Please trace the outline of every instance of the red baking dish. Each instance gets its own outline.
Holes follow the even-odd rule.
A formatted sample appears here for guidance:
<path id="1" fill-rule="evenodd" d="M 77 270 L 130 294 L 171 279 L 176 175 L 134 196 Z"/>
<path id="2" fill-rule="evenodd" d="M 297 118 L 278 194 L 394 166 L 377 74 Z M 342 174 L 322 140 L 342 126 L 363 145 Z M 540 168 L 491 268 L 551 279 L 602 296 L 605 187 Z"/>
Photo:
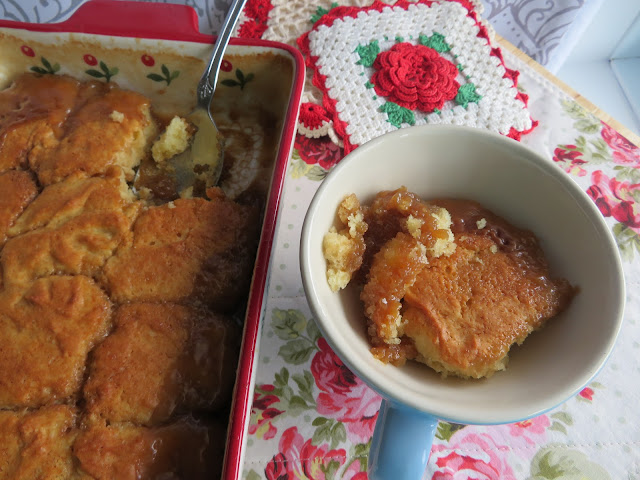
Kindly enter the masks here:
<path id="1" fill-rule="evenodd" d="M 108 80 L 112 75 L 119 85 L 146 94 L 159 109 L 181 114 L 188 113 L 195 98 L 195 88 L 214 39 L 210 36 L 199 33 L 196 13 L 190 6 L 109 0 L 91 0 L 80 7 L 69 20 L 53 24 L 40 24 L 0 21 L 0 49 L 4 54 L 0 64 L 0 89 L 8 86 L 15 75 L 28 70 L 46 69 L 89 79 L 87 75 Z M 282 113 L 281 126 L 276 144 L 272 174 L 265 181 L 268 186 L 261 234 L 246 312 L 243 337 L 228 428 L 223 479 L 236 479 L 241 477 L 245 438 L 251 407 L 259 325 L 263 314 L 263 301 L 285 172 L 293 143 L 304 78 L 304 63 L 299 51 L 285 44 L 259 40 L 232 39 L 228 52 L 236 69 L 228 62 L 219 80 L 237 86 L 248 77 L 238 72 L 240 65 L 245 72 L 254 67 L 264 74 L 265 108 L 281 109 Z M 252 59 L 265 56 L 277 57 L 281 65 L 287 64 L 283 78 L 271 77 L 273 68 L 252 64 Z M 273 96 L 268 81 L 273 84 Z"/>

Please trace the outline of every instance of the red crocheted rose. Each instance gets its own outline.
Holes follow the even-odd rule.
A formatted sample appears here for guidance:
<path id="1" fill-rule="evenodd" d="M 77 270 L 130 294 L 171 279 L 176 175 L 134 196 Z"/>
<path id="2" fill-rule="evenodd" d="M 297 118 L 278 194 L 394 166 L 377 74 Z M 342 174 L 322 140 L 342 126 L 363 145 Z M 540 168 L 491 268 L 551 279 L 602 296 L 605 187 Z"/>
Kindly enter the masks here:
<path id="1" fill-rule="evenodd" d="M 301 103 L 299 114 L 299 122 L 307 128 L 313 130 L 323 127 L 325 123 L 330 121 L 330 118 L 326 110 L 320 105 L 309 102 Z"/>
<path id="2" fill-rule="evenodd" d="M 268 28 L 266 24 L 261 24 L 253 20 L 249 19 L 240 26 L 238 32 L 238 36 L 242 38 L 261 39 L 262 35 Z"/>
<path id="3" fill-rule="evenodd" d="M 454 64 L 441 56 L 436 50 L 422 45 L 413 45 L 407 42 L 395 44 L 390 50 L 378 54 L 373 65 L 375 71 L 371 80 L 378 94 L 399 105 L 411 110 L 420 110 L 426 112 L 431 112 L 442 107 L 445 102 L 454 98 L 458 92 L 459 84 L 456 80 L 458 70 Z"/>
<path id="4" fill-rule="evenodd" d="M 247 17 L 255 20 L 259 23 L 266 23 L 268 20 L 268 16 L 273 7 L 270 0 L 254 0 L 247 3 L 244 9 L 244 12 Z"/>

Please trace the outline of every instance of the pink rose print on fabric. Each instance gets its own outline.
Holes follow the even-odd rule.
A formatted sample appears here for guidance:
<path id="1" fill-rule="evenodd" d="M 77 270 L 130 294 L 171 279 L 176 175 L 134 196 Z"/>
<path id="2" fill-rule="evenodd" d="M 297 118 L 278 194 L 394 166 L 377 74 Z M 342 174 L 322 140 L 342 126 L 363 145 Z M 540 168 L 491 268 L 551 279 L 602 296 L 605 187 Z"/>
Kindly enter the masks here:
<path id="1" fill-rule="evenodd" d="M 619 133 L 604 122 L 601 132 L 602 137 L 612 150 L 612 155 L 613 161 L 617 164 L 640 167 L 640 149 Z"/>
<path id="2" fill-rule="evenodd" d="M 274 438 L 277 432 L 276 427 L 274 427 L 271 420 L 285 412 L 270 406 L 281 401 L 276 395 L 267 394 L 262 392 L 275 390 L 273 385 L 264 384 L 259 387 L 260 392 L 254 393 L 254 399 L 251 411 L 251 419 L 249 427 L 249 434 L 257 436 L 266 440 Z"/>
<path id="3" fill-rule="evenodd" d="M 557 163 L 562 164 L 562 165 L 567 173 L 579 176 L 585 176 L 587 172 L 581 166 L 587 163 L 582 157 L 583 153 L 578 150 L 576 145 L 565 145 L 557 147 L 554 151 L 553 160 Z"/>
<path id="4" fill-rule="evenodd" d="M 278 452 L 267 465 L 265 469 L 265 475 L 268 480 L 286 480 L 303 479 L 324 480 L 330 478 L 324 475 L 326 471 L 335 471 L 346 462 L 346 453 L 344 449 L 329 450 L 327 444 L 313 446 L 311 439 L 305 439 L 298 432 L 297 427 L 291 427 L 283 432 L 279 442 Z"/>
<path id="5" fill-rule="evenodd" d="M 521 457 L 530 459 L 536 454 L 537 448 L 531 448 L 546 442 L 547 430 L 551 425 L 551 421 L 547 415 L 542 415 L 530 419 L 508 425 L 492 427 L 492 431 L 498 433 L 503 432 L 508 437 L 505 443 L 511 446 L 512 451 Z"/>
<path id="6" fill-rule="evenodd" d="M 515 475 L 507 460 L 508 447 L 497 444 L 494 438 L 486 433 L 469 433 L 464 429 L 453 435 L 448 445 L 434 445 L 431 454 L 430 463 L 435 464 L 436 469 L 430 480 L 467 480 L 471 479 L 494 480 L 516 480 Z"/>
<path id="7" fill-rule="evenodd" d="M 311 372 L 320 391 L 317 400 L 317 409 L 318 413 L 342 422 L 346 428 L 349 441 L 356 443 L 367 443 L 372 436 L 380 405 L 381 398 L 348 369 L 330 348 L 324 338 L 320 338 L 318 342 L 319 351 L 312 360 L 311 367 Z"/>
<path id="8" fill-rule="evenodd" d="M 546 428 L 550 426 L 550 420 L 545 414 L 540 416 L 536 417 L 509 425 L 509 430 L 512 436 L 522 436 L 533 435 L 538 436 L 545 433 Z M 534 444 L 538 442 L 533 441 L 530 443 Z"/>
<path id="9" fill-rule="evenodd" d="M 615 178 L 610 178 L 600 170 L 592 173 L 591 179 L 594 184 L 587 189 L 587 193 L 597 205 L 601 213 L 606 217 L 611 217 L 640 234 L 640 207 L 637 200 L 640 196 L 640 184 L 633 184 L 619 181 Z"/>
<path id="10" fill-rule="evenodd" d="M 580 393 L 579 391 L 579 396 L 589 401 L 593 401 L 594 390 L 588 387 L 585 387 Z"/>
<path id="11" fill-rule="evenodd" d="M 303 135 L 296 135 L 295 142 L 295 147 L 299 154 L 301 159 L 308 165 L 318 165 L 325 170 L 329 170 L 340 161 L 343 155 L 340 147 L 331 141 L 327 135 L 317 138 L 310 138 Z"/>
<path id="12" fill-rule="evenodd" d="M 422 45 L 415 45 L 405 42 L 396 44 L 389 50 L 378 54 L 373 64 L 375 71 L 371 79 L 377 94 L 385 97 L 390 101 L 410 110 L 420 110 L 428 113 L 441 108 L 446 101 L 454 99 L 460 86 L 456 79 L 458 70 L 454 64 L 441 56 L 436 50 Z"/>

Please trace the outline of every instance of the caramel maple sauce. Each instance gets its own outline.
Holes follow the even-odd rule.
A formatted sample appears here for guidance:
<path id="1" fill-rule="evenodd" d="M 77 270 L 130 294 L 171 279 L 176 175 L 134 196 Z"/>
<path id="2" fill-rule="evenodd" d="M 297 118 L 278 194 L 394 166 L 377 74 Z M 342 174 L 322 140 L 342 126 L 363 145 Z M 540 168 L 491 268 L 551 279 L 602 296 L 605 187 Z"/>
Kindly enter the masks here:
<path id="1" fill-rule="evenodd" d="M 255 85 L 215 99 L 215 119 L 227 141 L 221 187 L 208 189 L 204 198 L 179 198 L 170 177 L 152 167 L 149 149 L 171 117 L 155 112 L 148 97 L 99 81 L 81 82 L 66 75 L 19 75 L 11 86 L 0 92 L 0 436 L 4 447 L 3 472 L 11 478 L 32 478 L 35 471 L 48 478 L 191 479 L 217 478 L 220 472 L 245 307 L 260 230 L 262 211 L 269 186 L 291 82 L 292 66 L 273 55 L 262 54 L 234 62 L 248 72 L 255 68 Z M 281 78 L 282 92 L 273 92 L 273 77 Z M 137 171 L 142 182 L 132 188 Z"/>
<path id="2" fill-rule="evenodd" d="M 515 344 L 521 344 L 528 335 L 567 307 L 576 291 L 567 280 L 551 277 L 547 260 L 534 234 L 513 225 L 476 202 L 462 199 L 436 199 L 425 201 L 403 187 L 397 190 L 380 192 L 370 205 L 361 205 L 354 195 L 347 196 L 338 209 L 339 228 L 334 228 L 324 238 L 324 253 L 328 263 L 328 280 L 333 290 L 343 288 L 351 281 L 360 287 L 360 298 L 363 304 L 372 354 L 381 361 L 400 366 L 410 359 L 425 363 L 445 376 L 454 375 L 466 378 L 483 378 L 507 367 L 509 349 Z"/>

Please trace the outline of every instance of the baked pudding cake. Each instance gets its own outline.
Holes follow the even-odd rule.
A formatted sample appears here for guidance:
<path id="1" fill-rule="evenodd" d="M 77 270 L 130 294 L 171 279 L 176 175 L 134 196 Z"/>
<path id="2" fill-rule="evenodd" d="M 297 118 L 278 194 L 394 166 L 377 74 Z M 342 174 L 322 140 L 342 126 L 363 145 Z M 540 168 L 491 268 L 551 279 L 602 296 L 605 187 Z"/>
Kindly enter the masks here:
<path id="1" fill-rule="evenodd" d="M 544 253 L 532 232 L 514 226 L 477 203 L 465 200 L 438 199 L 427 202 L 403 188 L 378 193 L 370 205 L 362 205 L 353 194 L 347 196 L 338 208 L 337 217 L 339 228 L 334 227 L 325 235 L 323 249 L 327 264 L 327 279 L 334 292 L 354 282 L 360 292 L 372 354 L 381 361 L 399 366 L 411 359 L 425 363 L 444 376 L 451 375 L 467 378 L 484 378 L 506 368 L 510 349 L 567 307 L 576 291 L 565 279 L 552 277 Z"/>
<path id="2" fill-rule="evenodd" d="M 31 173 L 26 171 L 12 170 L 0 173 L 0 192 L 4 192 L 0 198 L 0 248 L 3 246 L 7 238 L 7 232 L 21 214 L 25 207 L 31 203 L 38 193 L 37 185 Z"/>
<path id="3" fill-rule="evenodd" d="M 214 304 L 219 310 L 232 311 L 237 305 L 250 280 L 253 263 L 252 253 L 258 233 L 258 210 L 250 205 L 242 205 L 229 199 L 218 189 L 209 189 L 209 199 L 196 198 L 180 199 L 142 211 L 133 226 L 131 242 L 121 247 L 106 263 L 101 274 L 103 283 L 113 299 L 118 302 L 147 301 L 185 301 L 193 303 Z"/>
<path id="4" fill-rule="evenodd" d="M 133 479 L 156 478 L 207 479 L 219 476 L 242 330 L 241 319 L 250 283 L 260 229 L 261 209 L 266 197 L 265 181 L 257 174 L 231 182 L 242 155 L 238 148 L 253 141 L 242 132 L 253 135 L 273 129 L 282 119 L 272 113 L 229 115 L 220 120 L 231 143 L 229 164 L 225 166 L 223 188 L 208 188 L 204 197 L 193 198 L 170 189 L 172 183 L 153 176 L 153 181 L 135 183 L 155 161 L 161 162 L 188 144 L 188 138 L 174 138 L 194 132 L 156 114 L 148 98 L 110 83 L 82 82 L 64 75 L 21 74 L 0 96 L 0 439 L 0 479 Z M 268 172 L 278 145 L 271 138 L 252 150 L 254 172 Z M 245 122 L 245 129 L 234 131 L 236 122 Z M 168 134 L 158 138 L 167 125 L 173 124 Z M 229 113 L 234 107 L 223 104 L 221 111 Z"/>
<path id="5" fill-rule="evenodd" d="M 3 139 L 0 149 L 0 167 L 4 170 L 10 168 L 27 167 L 33 171 L 42 185 L 55 183 L 78 171 L 93 175 L 102 173 L 111 165 L 118 165 L 129 180 L 133 179 L 133 168 L 137 166 L 157 134 L 157 123 L 152 119 L 150 101 L 140 94 L 117 88 L 113 83 L 93 82 L 81 82 L 70 77 L 56 76 L 37 77 L 31 74 L 22 74 L 12 86 L 0 93 L 1 123 L 0 135 Z"/>
<path id="6" fill-rule="evenodd" d="M 87 414 L 94 420 L 110 423 L 127 422 L 148 426 L 164 423 L 176 412 L 188 412 L 192 410 L 215 410 L 223 406 L 228 399 L 234 383 L 234 370 L 226 367 L 234 363 L 235 346 L 239 342 L 237 329 L 229 327 L 228 319 L 221 315 L 187 306 L 166 302 L 162 303 L 129 303 L 121 305 L 113 316 L 114 327 L 111 334 L 95 349 L 83 390 Z"/>
<path id="7" fill-rule="evenodd" d="M 66 402 L 78 398 L 84 377 L 85 366 L 89 352 L 106 336 L 111 327 L 111 317 L 112 303 L 102 289 L 91 278 L 81 275 L 72 276 L 56 275 L 34 280 L 29 285 L 5 286 L 0 294 L 0 393 L 0 409 L 36 408 L 46 405 Z"/>
<path id="8" fill-rule="evenodd" d="M 74 407 L 67 405 L 54 405 L 32 410 L 25 409 L 0 410 L 0 436 L 3 440 L 0 445 L 0 478 L 25 480 L 39 478 L 82 478 L 75 475 L 76 467 L 72 448 L 78 432 L 76 428 L 77 411 Z"/>

